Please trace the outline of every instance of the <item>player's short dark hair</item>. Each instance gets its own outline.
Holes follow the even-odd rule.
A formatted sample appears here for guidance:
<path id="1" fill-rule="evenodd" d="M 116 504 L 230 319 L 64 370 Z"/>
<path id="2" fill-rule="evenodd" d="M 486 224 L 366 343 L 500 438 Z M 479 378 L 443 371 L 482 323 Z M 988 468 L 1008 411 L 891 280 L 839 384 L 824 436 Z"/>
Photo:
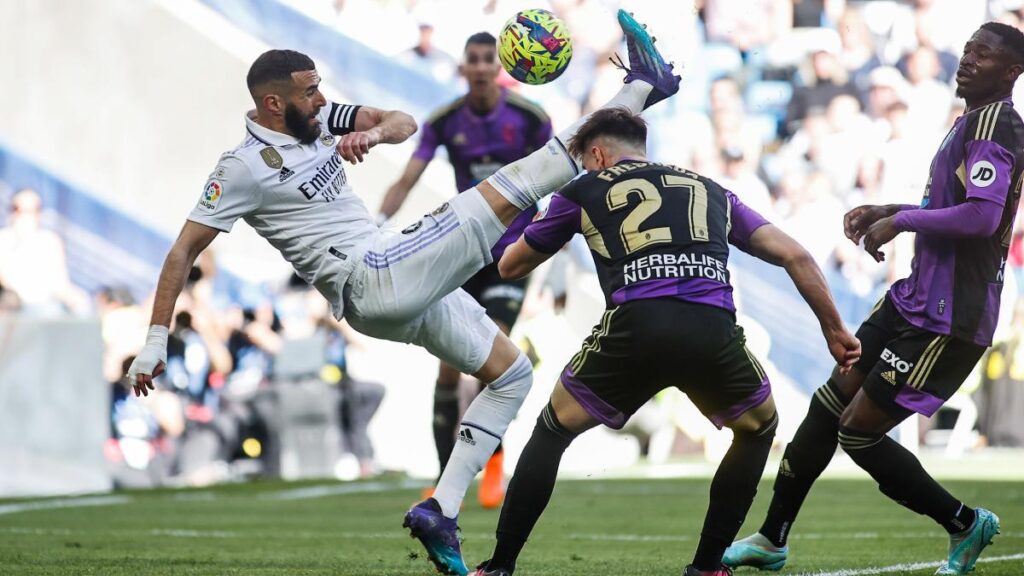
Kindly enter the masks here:
<path id="1" fill-rule="evenodd" d="M 290 81 L 292 72 L 315 70 L 315 64 L 308 56 L 293 50 L 278 50 L 274 49 L 263 53 L 254 61 L 248 72 L 246 80 L 250 93 L 254 93 L 257 87 L 271 82 Z"/>
<path id="2" fill-rule="evenodd" d="M 993 21 L 982 24 L 981 29 L 989 31 L 999 36 L 1002 44 L 1002 48 L 1006 49 L 1012 56 L 1014 64 L 1024 65 L 1024 33 L 1015 27 L 1002 23 Z"/>
<path id="3" fill-rule="evenodd" d="M 472 44 L 487 45 L 487 46 L 496 48 L 497 44 L 496 38 L 488 32 L 484 31 L 483 32 L 479 32 L 472 35 L 468 38 L 464 47 L 464 52 Z"/>
<path id="4" fill-rule="evenodd" d="M 607 136 L 642 148 L 646 146 L 647 128 L 647 122 L 640 116 L 635 114 L 623 107 L 601 108 L 591 115 L 568 142 L 568 153 L 575 158 L 580 158 L 590 143 L 596 138 L 603 136 Z"/>

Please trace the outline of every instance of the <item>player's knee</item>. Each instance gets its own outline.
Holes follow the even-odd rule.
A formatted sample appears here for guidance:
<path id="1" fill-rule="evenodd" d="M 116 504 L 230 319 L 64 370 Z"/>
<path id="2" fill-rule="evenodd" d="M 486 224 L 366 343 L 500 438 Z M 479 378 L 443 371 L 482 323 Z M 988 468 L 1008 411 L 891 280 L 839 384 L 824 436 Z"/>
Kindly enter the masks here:
<path id="1" fill-rule="evenodd" d="M 536 425 L 535 433 L 542 431 L 563 441 L 568 445 L 578 434 L 568 429 L 561 423 L 551 402 L 549 401 L 538 417 Z"/>
<path id="2" fill-rule="evenodd" d="M 742 427 L 738 429 L 733 429 L 734 433 L 734 441 L 749 442 L 772 442 L 776 433 L 779 419 L 776 411 L 773 411 L 769 417 L 748 427 Z"/>
<path id="3" fill-rule="evenodd" d="M 508 394 L 524 398 L 532 385 L 533 377 L 532 365 L 526 355 L 520 351 L 518 355 L 511 365 L 501 376 L 487 384 L 487 388 L 496 393 L 505 395 Z"/>
<path id="4" fill-rule="evenodd" d="M 847 426 L 841 424 L 839 430 L 839 444 L 855 461 L 862 454 L 864 450 L 873 447 L 883 440 L 885 434 L 866 432 Z"/>

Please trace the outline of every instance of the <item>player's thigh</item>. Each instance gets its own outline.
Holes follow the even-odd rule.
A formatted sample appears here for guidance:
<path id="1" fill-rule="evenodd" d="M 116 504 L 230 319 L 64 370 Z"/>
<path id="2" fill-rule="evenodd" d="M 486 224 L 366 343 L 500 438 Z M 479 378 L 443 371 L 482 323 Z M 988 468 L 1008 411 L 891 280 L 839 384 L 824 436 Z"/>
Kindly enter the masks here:
<path id="1" fill-rule="evenodd" d="M 908 327 L 892 340 L 886 346 L 873 360 L 873 364 L 864 381 L 862 390 L 876 404 L 898 422 L 915 413 L 930 416 L 957 391 L 984 353 L 985 347 L 971 342 L 914 328 Z"/>
<path id="2" fill-rule="evenodd" d="M 385 298 L 390 295 L 390 301 L 377 308 L 377 314 L 392 318 L 409 318 L 415 316 L 460 286 L 491 261 L 490 248 L 504 229 L 477 194 L 464 193 L 449 201 L 398 233 L 384 234 L 363 258 L 371 279 L 376 278 Z"/>
<path id="3" fill-rule="evenodd" d="M 905 322 L 896 310 L 887 292 L 875 305 L 856 333 L 856 337 L 860 340 L 862 353 L 860 358 L 853 368 L 845 375 L 839 373 L 838 367 L 833 370 L 831 378 L 839 388 L 844 397 L 845 402 L 852 400 L 870 372 L 890 341 L 897 337 L 900 328 Z"/>
<path id="4" fill-rule="evenodd" d="M 762 411 L 774 406 L 769 378 L 762 364 L 746 346 L 746 338 L 742 328 L 727 316 L 709 316 L 702 320 L 700 336 L 705 341 L 704 345 L 715 348 L 692 362 L 686 371 L 681 371 L 677 377 L 678 387 L 687 394 L 702 413 L 718 428 L 734 424 L 739 425 L 756 420 Z"/>
<path id="5" fill-rule="evenodd" d="M 422 346 L 429 352 L 453 368 L 463 373 L 474 374 L 481 370 L 490 355 L 499 331 L 498 327 L 486 314 L 484 309 L 480 305 L 461 289 L 457 289 L 432 305 L 416 320 L 415 328 L 409 342 Z"/>
<path id="6" fill-rule="evenodd" d="M 566 392 L 595 420 L 613 429 L 621 429 L 629 418 L 648 400 L 656 394 L 661 388 L 649 365 L 635 353 L 637 338 L 643 325 L 636 323 L 635 304 L 630 303 L 619 307 L 605 311 L 597 325 L 562 371 L 560 381 Z"/>

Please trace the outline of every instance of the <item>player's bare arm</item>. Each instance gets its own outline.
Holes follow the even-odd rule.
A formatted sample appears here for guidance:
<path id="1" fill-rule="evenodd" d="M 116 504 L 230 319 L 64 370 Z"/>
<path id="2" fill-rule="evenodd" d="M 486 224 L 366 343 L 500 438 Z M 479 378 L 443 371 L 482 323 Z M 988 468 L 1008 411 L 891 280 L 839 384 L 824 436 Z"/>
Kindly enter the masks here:
<path id="1" fill-rule="evenodd" d="M 341 137 L 336 146 L 339 153 L 346 161 L 354 164 L 362 162 L 365 156 L 371 148 L 379 144 L 395 144 L 403 142 L 416 132 L 417 128 L 416 122 L 409 114 L 396 110 L 386 111 L 366 106 L 361 106 L 356 114 L 355 131 Z"/>
<path id="2" fill-rule="evenodd" d="M 501 276 L 507 279 L 518 279 L 527 276 L 538 266 L 554 255 L 535 250 L 526 241 L 524 236 L 520 236 L 517 241 L 507 248 L 498 264 L 498 269 Z"/>
<path id="3" fill-rule="evenodd" d="M 416 184 L 426 169 L 428 163 L 420 158 L 412 157 L 408 162 L 401 176 L 387 191 L 380 206 L 379 213 L 384 219 L 389 219 L 400 209 L 411 190 Z"/>
<path id="4" fill-rule="evenodd" d="M 817 317 L 830 352 L 840 367 L 840 372 L 846 374 L 860 357 L 861 351 L 860 342 L 846 328 L 837 310 L 823 275 L 811 256 L 800 244 L 776 227 L 769 224 L 760 227 L 753 233 L 750 239 L 751 252 L 760 259 L 784 268 L 809 306 Z"/>
<path id="5" fill-rule="evenodd" d="M 166 359 L 166 347 L 167 331 L 171 322 L 176 301 L 184 285 L 190 270 L 199 254 L 208 246 L 219 233 L 217 229 L 192 221 L 187 220 L 164 262 L 156 290 L 151 320 L 151 327 L 146 344 L 138 355 L 128 375 L 128 380 L 137 395 L 148 395 L 148 390 L 154 390 L 152 378 L 161 374 L 164 370 Z"/>

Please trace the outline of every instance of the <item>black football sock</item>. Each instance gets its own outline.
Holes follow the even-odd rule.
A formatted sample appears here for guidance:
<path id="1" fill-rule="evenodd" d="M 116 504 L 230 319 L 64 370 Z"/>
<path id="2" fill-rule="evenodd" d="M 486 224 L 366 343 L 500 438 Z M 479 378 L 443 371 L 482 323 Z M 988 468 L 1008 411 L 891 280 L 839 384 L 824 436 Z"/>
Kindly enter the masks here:
<path id="1" fill-rule="evenodd" d="M 828 465 L 835 453 L 838 442 L 839 418 L 847 402 L 832 379 L 818 389 L 812 397 L 807 414 L 785 451 L 775 480 L 773 497 L 766 517 L 759 532 L 775 545 L 781 547 L 786 545 L 789 532 L 811 487 Z"/>
<path id="2" fill-rule="evenodd" d="M 842 426 L 839 433 L 840 444 L 855 462 L 875 479 L 882 493 L 912 511 L 928 516 L 944 527 L 951 534 L 962 532 L 973 524 L 975 515 L 974 510 L 964 505 L 947 491 L 928 474 L 914 455 L 890 437 L 868 434 Z"/>
<path id="3" fill-rule="evenodd" d="M 756 495 L 757 487 L 770 451 L 778 422 L 778 417 L 776 414 L 756 432 L 736 432 L 730 448 L 720 464 L 711 484 L 709 504 L 700 539 L 692 564 L 698 570 L 717 570 L 721 565 L 723 553 L 736 536 Z"/>
<path id="4" fill-rule="evenodd" d="M 438 383 L 435 386 L 433 412 L 433 431 L 440 469 L 439 478 L 447 464 L 455 445 L 455 436 L 459 421 L 459 401 L 457 388 L 447 388 Z"/>
<path id="5" fill-rule="evenodd" d="M 508 488 L 496 531 L 497 543 L 487 569 L 502 568 L 514 572 L 516 560 L 534 526 L 546 507 L 553 491 L 559 465 L 564 452 L 576 435 L 564 428 L 558 421 L 550 402 L 541 413 L 531 437 L 523 450 Z"/>

